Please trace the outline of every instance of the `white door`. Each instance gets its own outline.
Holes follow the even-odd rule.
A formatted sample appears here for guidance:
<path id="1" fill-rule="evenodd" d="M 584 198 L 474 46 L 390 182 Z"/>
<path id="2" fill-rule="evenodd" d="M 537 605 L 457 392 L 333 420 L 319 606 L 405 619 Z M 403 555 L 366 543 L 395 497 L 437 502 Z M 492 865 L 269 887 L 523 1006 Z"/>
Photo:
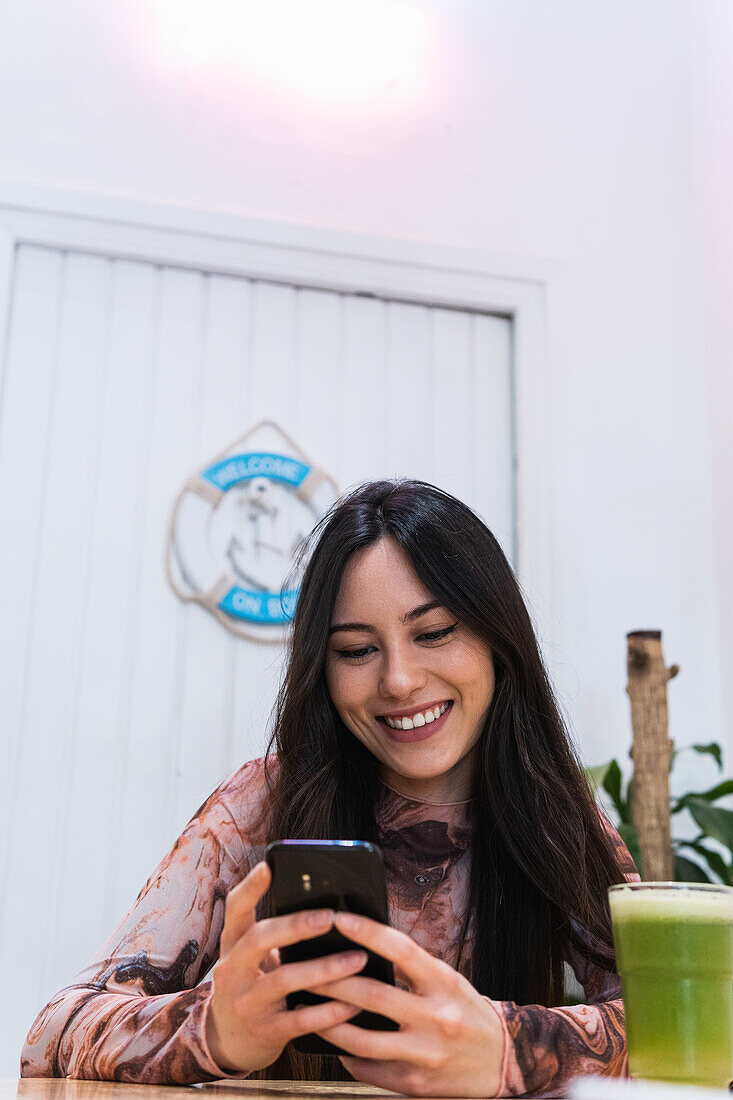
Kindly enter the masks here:
<path id="1" fill-rule="evenodd" d="M 3 732 L 1 938 L 6 986 L 13 990 L 13 1011 L 0 1050 L 0 1076 L 15 1076 L 21 1043 L 35 1013 L 55 989 L 70 980 L 129 907 L 148 875 L 206 795 L 235 767 L 261 752 L 281 664 L 278 649 L 234 638 L 197 606 L 180 604 L 166 583 L 163 564 L 171 507 L 185 478 L 263 417 L 277 421 L 342 488 L 379 476 L 401 474 L 428 480 L 458 495 L 481 514 L 512 558 L 515 514 L 510 320 L 491 315 L 273 283 L 23 244 L 17 250 L 0 392 L 0 513 L 4 517 L 0 557 L 0 720 Z"/>

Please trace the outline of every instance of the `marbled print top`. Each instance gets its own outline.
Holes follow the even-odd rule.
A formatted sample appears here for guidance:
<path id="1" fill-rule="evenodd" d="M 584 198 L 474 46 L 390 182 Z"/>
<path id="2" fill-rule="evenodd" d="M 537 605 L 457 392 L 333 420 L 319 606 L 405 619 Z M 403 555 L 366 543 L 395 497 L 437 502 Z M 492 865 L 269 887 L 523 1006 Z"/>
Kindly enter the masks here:
<path id="1" fill-rule="evenodd" d="M 247 763 L 224 781 L 200 808 L 148 880 L 125 919 L 71 984 L 59 991 L 42 1010 L 30 1029 L 21 1057 L 21 1075 L 171 1084 L 183 1084 L 247 1076 L 225 1074 L 214 1061 L 205 1040 L 205 1020 L 213 984 L 203 980 L 217 959 L 227 893 L 263 856 L 265 840 L 261 823 L 266 796 L 262 759 Z M 466 803 L 432 804 L 406 798 L 386 787 L 378 815 L 379 837 L 386 863 L 391 923 L 433 954 L 454 966 L 469 873 L 471 836 Z M 583 1074 L 624 1075 L 627 1071 L 623 1008 L 617 976 L 597 968 L 578 956 L 569 959 L 590 1004 L 556 1008 L 493 1001 L 504 1026 L 504 1052 L 500 1095 L 562 1095 L 569 1078 Z M 618 835 L 611 829 L 629 879 L 639 877 Z"/>

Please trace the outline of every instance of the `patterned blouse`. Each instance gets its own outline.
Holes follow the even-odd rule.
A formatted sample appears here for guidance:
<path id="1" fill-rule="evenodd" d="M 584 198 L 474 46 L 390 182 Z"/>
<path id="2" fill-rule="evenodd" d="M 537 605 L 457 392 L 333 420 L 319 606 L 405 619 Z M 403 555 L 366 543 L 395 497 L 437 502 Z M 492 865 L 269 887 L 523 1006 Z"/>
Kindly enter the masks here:
<path id="1" fill-rule="evenodd" d="M 168 1084 L 187 1084 L 248 1075 L 225 1073 L 213 1059 L 206 1042 L 206 1015 L 212 992 L 212 981 L 202 981 L 217 960 L 227 894 L 263 856 L 266 840 L 261 822 L 267 799 L 262 758 L 247 763 L 225 780 L 200 808 L 148 880 L 124 920 L 75 979 L 52 998 L 33 1023 L 21 1055 L 21 1075 Z M 379 841 L 386 861 L 390 922 L 435 956 L 455 966 L 469 874 L 471 833 L 467 802 L 432 804 L 408 798 L 385 786 L 377 817 Z M 624 1017 L 618 977 L 573 954 L 568 959 L 589 1003 L 568 1007 L 520 1006 L 512 1002 L 494 1002 L 503 1023 L 504 1049 L 499 1096 L 562 1095 L 571 1077 L 590 1074 L 626 1075 L 627 1069 Z M 638 878 L 631 857 L 609 824 L 627 879 Z M 470 958 L 470 939 L 463 957 Z"/>

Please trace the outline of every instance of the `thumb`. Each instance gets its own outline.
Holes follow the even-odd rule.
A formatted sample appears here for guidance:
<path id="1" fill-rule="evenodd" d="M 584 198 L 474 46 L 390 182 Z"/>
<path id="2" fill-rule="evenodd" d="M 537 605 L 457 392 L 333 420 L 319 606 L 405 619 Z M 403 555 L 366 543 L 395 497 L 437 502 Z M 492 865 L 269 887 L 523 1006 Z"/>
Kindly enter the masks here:
<path id="1" fill-rule="evenodd" d="M 256 905 L 269 888 L 271 881 L 271 871 L 266 862 L 260 862 L 250 871 L 248 875 L 229 892 L 226 899 L 225 918 L 220 940 L 220 958 L 225 958 L 239 940 L 252 926 L 255 921 L 255 913 Z"/>

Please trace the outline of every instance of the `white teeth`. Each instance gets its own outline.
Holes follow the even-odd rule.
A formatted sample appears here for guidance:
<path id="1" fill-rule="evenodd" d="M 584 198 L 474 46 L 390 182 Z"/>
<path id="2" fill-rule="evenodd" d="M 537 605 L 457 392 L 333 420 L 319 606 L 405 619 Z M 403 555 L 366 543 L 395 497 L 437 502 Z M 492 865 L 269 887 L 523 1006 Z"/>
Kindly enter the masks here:
<path id="1" fill-rule="evenodd" d="M 411 730 L 414 728 L 419 728 L 434 721 L 442 715 L 447 709 L 449 705 L 448 702 L 431 710 L 416 713 L 410 717 L 398 718 L 384 717 L 389 727 L 395 729 Z"/>

